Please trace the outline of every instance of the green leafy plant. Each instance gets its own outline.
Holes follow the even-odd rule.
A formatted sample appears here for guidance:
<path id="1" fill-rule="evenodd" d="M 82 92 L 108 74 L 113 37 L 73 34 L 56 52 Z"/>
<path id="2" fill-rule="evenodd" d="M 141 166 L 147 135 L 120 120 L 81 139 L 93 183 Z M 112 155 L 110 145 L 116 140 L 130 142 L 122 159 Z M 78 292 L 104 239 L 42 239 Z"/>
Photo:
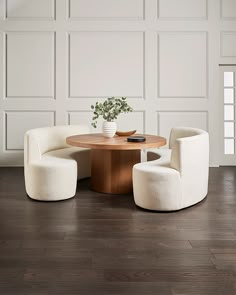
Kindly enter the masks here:
<path id="1" fill-rule="evenodd" d="M 105 121 L 111 122 L 115 120 L 120 115 L 118 114 L 131 112 L 134 110 L 128 105 L 126 97 L 109 97 L 102 103 L 97 101 L 95 105 L 91 105 L 91 109 L 95 110 L 94 111 L 91 125 L 95 128 L 97 127 L 97 120 L 101 115 Z"/>

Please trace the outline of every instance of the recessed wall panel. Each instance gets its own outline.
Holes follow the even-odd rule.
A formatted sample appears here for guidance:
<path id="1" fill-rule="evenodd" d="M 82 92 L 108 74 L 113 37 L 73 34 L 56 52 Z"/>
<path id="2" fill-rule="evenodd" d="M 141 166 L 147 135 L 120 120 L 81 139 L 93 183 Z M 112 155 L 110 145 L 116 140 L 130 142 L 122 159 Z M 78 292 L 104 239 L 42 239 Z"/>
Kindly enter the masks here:
<path id="1" fill-rule="evenodd" d="M 55 0 L 6 0 L 6 17 L 10 19 L 23 19 L 27 18 L 34 19 L 32 18 L 39 19 L 53 19 L 55 10 L 54 4 Z"/>
<path id="2" fill-rule="evenodd" d="M 188 127 L 199 128 L 207 131 L 208 129 L 208 117 L 207 112 L 192 112 L 194 111 L 184 112 L 175 111 L 171 112 L 159 112 L 157 113 L 158 123 L 157 122 L 158 127 L 159 135 L 164 137 L 169 138 L 170 132 L 173 127 Z"/>
<path id="3" fill-rule="evenodd" d="M 189 33 L 181 32 L 175 32 L 171 33 L 161 33 L 159 36 L 159 97 L 196 97 L 202 98 L 207 96 L 207 35 L 203 32 L 187 32 Z"/>
<path id="4" fill-rule="evenodd" d="M 31 97 L 29 98 L 38 97 L 53 98 L 54 96 L 54 33 L 50 32 L 8 32 L 6 36 L 6 97 Z"/>
<path id="5" fill-rule="evenodd" d="M 124 131 L 137 130 L 138 133 L 144 133 L 145 131 L 145 127 L 144 112 L 142 111 L 134 111 L 134 112 L 126 114 L 121 114 L 116 122 L 117 122 L 117 129 L 121 131 Z M 96 133 L 101 133 L 102 131 L 102 127 L 103 119 L 100 118 L 98 121 L 97 128 L 93 128 L 91 125 L 93 114 L 92 112 L 88 111 L 77 111 L 73 112 L 69 112 L 68 114 L 69 118 L 69 124 L 71 125 L 75 125 L 84 124 L 90 126 L 90 128 L 91 132 Z"/>
<path id="6" fill-rule="evenodd" d="M 70 34 L 69 43 L 70 64 L 69 65 L 69 97 L 105 97 L 112 96 L 143 97 L 144 87 L 144 37 L 142 32 L 77 32 Z"/>
<path id="7" fill-rule="evenodd" d="M 75 111 L 71 112 L 68 112 L 68 124 L 71 125 L 86 125 L 90 127 L 90 132 L 95 133 L 101 132 L 102 121 L 99 121 L 98 124 L 97 128 L 93 128 L 91 125 L 93 114 L 93 112 L 91 111 Z"/>
<path id="8" fill-rule="evenodd" d="M 223 32 L 221 36 L 221 53 L 223 57 L 236 57 L 236 32 Z"/>
<path id="9" fill-rule="evenodd" d="M 97 19 L 115 19 L 119 18 L 124 19 L 142 19 L 144 16 L 144 0 L 98 0 L 69 0 L 69 4 L 70 18 Z"/>
<path id="10" fill-rule="evenodd" d="M 199 18 L 206 18 L 207 16 L 207 0 L 177 0 L 179 1 L 173 0 L 159 0 L 159 4 L 158 13 L 160 18 L 194 18 L 192 19 Z"/>
<path id="11" fill-rule="evenodd" d="M 233 18 L 234 20 L 236 17 L 236 1 L 234 0 L 221 0 L 221 17 L 227 19 L 227 18 L 229 19 Z"/>
<path id="12" fill-rule="evenodd" d="M 126 114 L 121 114 L 118 119 L 117 122 L 117 129 L 121 131 L 124 131 L 137 130 L 137 133 L 145 133 L 145 117 L 144 119 L 145 113 L 141 111 L 134 111 L 134 112 Z"/>
<path id="13" fill-rule="evenodd" d="M 23 150 L 24 146 L 24 135 L 26 131 L 32 129 L 41 127 L 54 126 L 54 112 L 42 112 L 32 111 L 28 112 L 20 111 L 18 112 L 6 112 L 5 115 L 6 137 L 6 145 L 5 143 L 6 150 Z"/>

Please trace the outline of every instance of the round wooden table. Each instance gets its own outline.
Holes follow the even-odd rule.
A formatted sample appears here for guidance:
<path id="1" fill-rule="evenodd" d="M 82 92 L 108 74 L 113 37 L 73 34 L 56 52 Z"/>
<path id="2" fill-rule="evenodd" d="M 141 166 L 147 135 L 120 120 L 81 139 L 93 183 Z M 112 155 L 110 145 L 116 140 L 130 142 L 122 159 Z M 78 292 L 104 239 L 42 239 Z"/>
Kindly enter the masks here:
<path id="1" fill-rule="evenodd" d="M 158 147 L 162 146 L 166 144 L 166 139 L 162 137 L 158 136 L 142 134 L 137 134 L 146 138 L 146 142 L 127 142 L 127 136 L 116 136 L 112 138 L 106 138 L 101 134 L 84 134 L 82 135 L 78 135 L 67 137 L 66 140 L 67 144 L 74 146 L 89 148 L 91 149 L 91 181 L 92 189 L 98 192 L 116 194 L 126 194 L 132 192 L 132 171 L 133 165 L 140 162 L 141 158 L 141 150 L 144 149 Z"/>

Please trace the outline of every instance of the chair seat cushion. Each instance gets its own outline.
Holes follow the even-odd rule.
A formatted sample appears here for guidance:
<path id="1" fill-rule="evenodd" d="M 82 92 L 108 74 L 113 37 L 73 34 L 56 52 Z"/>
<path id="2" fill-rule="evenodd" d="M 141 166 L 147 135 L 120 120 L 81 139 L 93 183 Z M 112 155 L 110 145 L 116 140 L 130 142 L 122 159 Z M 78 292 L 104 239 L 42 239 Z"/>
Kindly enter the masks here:
<path id="1" fill-rule="evenodd" d="M 52 151 L 43 154 L 42 158 L 40 162 L 40 165 L 50 167 L 55 167 L 53 168 L 60 166 L 64 167 L 70 165 L 77 165 L 77 169 L 78 179 L 89 177 L 90 177 L 91 174 L 90 169 L 90 149 L 85 148 L 69 147 L 70 148 L 65 148 Z"/>
<path id="2" fill-rule="evenodd" d="M 27 191 L 31 198 L 41 200 L 49 200 L 53 201 L 68 198 L 74 196 L 76 187 L 77 177 L 80 178 L 88 177 L 90 174 L 89 156 L 90 150 L 88 149 L 70 147 L 72 148 L 65 148 L 52 151 L 43 154 L 41 159 L 30 163 L 25 171 L 30 176 L 27 187 Z"/>
<path id="3" fill-rule="evenodd" d="M 158 160 L 144 163 L 139 163 L 133 166 L 133 178 L 135 202 L 137 206 L 151 210 L 170 211 L 179 209 L 181 205 L 181 182 L 180 175 L 179 171 L 171 168 L 167 165 L 166 166 L 157 164 Z"/>
<path id="4" fill-rule="evenodd" d="M 167 149 L 168 148 L 164 149 L 149 149 L 147 152 L 147 161 L 149 161 L 158 160 L 158 164 L 159 164 L 164 161 L 165 162 L 170 162 L 171 156 L 171 149 Z"/>
<path id="5" fill-rule="evenodd" d="M 44 154 L 42 156 L 41 160 L 39 161 L 40 165 L 52 166 L 51 165 L 52 163 L 58 166 L 63 165 L 61 166 L 68 165 L 69 165 L 76 160 L 77 157 L 78 159 L 78 153 L 82 153 L 83 154 L 88 151 L 89 151 L 89 149 L 81 148 L 72 147 L 68 148 L 65 148 L 51 151 Z"/>

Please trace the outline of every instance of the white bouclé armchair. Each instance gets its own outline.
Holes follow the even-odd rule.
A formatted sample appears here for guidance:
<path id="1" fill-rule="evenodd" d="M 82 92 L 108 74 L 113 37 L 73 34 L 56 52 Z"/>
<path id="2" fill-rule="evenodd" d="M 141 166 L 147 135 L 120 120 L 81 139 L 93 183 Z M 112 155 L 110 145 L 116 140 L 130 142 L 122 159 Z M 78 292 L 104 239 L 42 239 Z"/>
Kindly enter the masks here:
<path id="1" fill-rule="evenodd" d="M 161 157 L 157 160 L 136 164 L 133 168 L 133 186 L 134 198 L 136 205 L 149 210 L 170 211 L 179 210 L 197 203 L 204 199 L 207 195 L 208 189 L 209 157 L 209 140 L 208 133 L 200 129 L 183 127 L 177 127 L 172 129 L 170 136 L 170 152 L 167 157 Z"/>
<path id="2" fill-rule="evenodd" d="M 77 179 L 85 178 L 90 176 L 90 150 L 83 148 L 77 148 L 67 145 L 66 141 L 66 137 L 73 135 L 89 133 L 89 127 L 82 125 L 74 125 L 70 126 L 60 126 L 41 128 L 30 130 L 26 132 L 24 140 L 24 165 L 25 183 L 26 191 L 30 198 L 45 201 L 54 201 L 67 199 L 72 197 L 76 194 Z"/>

